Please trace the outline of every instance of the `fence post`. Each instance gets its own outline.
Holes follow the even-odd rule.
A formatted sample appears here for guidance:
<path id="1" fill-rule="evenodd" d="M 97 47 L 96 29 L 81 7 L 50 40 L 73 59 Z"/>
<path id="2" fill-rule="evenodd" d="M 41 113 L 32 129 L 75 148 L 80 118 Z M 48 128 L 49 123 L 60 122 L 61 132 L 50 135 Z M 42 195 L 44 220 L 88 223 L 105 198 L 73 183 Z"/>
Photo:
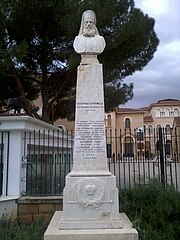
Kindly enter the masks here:
<path id="1" fill-rule="evenodd" d="M 159 131 L 159 144 L 160 158 L 160 162 L 161 178 L 161 182 L 164 186 L 165 184 L 165 176 L 164 161 L 164 156 L 163 141 L 162 133 L 162 129 L 160 126 Z"/>

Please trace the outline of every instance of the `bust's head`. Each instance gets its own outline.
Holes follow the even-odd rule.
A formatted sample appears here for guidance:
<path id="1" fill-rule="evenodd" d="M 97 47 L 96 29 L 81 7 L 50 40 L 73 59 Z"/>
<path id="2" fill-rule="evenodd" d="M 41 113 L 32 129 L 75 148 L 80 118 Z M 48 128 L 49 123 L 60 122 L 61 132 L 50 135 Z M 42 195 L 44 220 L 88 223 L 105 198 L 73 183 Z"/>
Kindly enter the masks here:
<path id="1" fill-rule="evenodd" d="M 83 35 L 87 37 L 94 37 L 96 34 L 96 30 L 95 25 L 92 20 L 93 19 L 88 18 L 90 19 L 86 19 L 84 23 L 83 30 Z"/>
<path id="2" fill-rule="evenodd" d="M 90 10 L 86 10 L 82 15 L 80 31 L 79 30 L 79 35 L 82 35 L 88 37 L 94 37 L 95 35 L 99 35 L 99 33 L 96 27 L 96 16 L 94 11 Z"/>
<path id="3" fill-rule="evenodd" d="M 90 62 L 92 63 L 92 58 L 92 56 L 96 56 L 93 59 L 96 59 L 97 61 L 97 55 L 103 52 L 103 51 L 105 47 L 105 41 L 103 37 L 99 35 L 99 33 L 96 27 L 96 16 L 93 10 L 86 10 L 82 15 L 80 30 L 78 36 L 77 35 L 74 41 L 73 46 L 76 52 L 81 55 L 83 59 L 82 62 L 86 64 Z M 90 59 L 89 56 L 90 56 L 91 56 Z"/>

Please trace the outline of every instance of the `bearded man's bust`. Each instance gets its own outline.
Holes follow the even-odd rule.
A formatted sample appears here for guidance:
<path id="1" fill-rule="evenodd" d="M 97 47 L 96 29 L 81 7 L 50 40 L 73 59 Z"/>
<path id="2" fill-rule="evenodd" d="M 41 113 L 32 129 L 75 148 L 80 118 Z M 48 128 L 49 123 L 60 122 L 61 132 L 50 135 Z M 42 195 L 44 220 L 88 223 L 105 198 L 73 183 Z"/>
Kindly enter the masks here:
<path id="1" fill-rule="evenodd" d="M 88 10 L 84 12 L 82 16 L 81 25 L 79 33 L 78 37 L 77 35 L 74 41 L 73 46 L 75 50 L 78 54 L 88 54 L 86 55 L 93 54 L 97 55 L 101 53 L 102 53 L 105 47 L 105 41 L 103 37 L 99 35 L 99 33 L 96 27 L 96 17 L 95 13 L 91 10 Z"/>

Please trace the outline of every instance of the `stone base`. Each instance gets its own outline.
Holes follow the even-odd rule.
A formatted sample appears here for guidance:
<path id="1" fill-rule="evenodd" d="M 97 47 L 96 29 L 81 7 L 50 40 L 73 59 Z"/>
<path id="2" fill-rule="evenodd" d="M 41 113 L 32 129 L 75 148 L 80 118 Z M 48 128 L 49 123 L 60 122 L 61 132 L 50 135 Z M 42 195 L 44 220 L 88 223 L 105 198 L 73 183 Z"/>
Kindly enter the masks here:
<path id="1" fill-rule="evenodd" d="M 62 217 L 62 212 L 60 211 L 56 211 L 44 235 L 44 240 L 110 240 L 108 239 L 115 240 L 138 240 L 138 234 L 136 230 L 137 229 L 132 228 L 132 224 L 124 213 L 120 213 L 120 218 L 121 218 L 123 222 L 124 228 L 118 229 L 95 229 L 65 230 L 60 230 L 59 227 L 59 222 Z"/>
<path id="2" fill-rule="evenodd" d="M 70 174 L 66 176 L 66 186 L 63 192 L 63 214 L 61 219 L 59 222 L 59 228 L 63 230 L 67 229 L 71 230 L 72 229 L 76 230 L 81 229 L 110 229 L 117 228 L 115 229 L 124 228 L 123 223 L 119 215 L 118 190 L 116 186 L 116 180 L 114 175 L 109 176 L 79 177 L 72 177 Z"/>

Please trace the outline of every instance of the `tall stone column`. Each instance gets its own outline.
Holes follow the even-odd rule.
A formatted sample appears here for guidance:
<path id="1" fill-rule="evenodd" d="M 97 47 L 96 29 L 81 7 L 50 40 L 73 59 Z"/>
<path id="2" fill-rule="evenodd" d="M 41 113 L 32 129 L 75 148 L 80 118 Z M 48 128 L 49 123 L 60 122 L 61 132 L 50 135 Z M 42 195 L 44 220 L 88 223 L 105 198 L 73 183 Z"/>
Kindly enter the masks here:
<path id="1" fill-rule="evenodd" d="M 88 10 L 83 13 L 79 34 L 74 41 L 74 48 L 77 53 L 81 54 L 81 62 L 78 68 L 77 79 L 76 111 L 75 124 L 74 162 L 72 171 L 66 176 L 66 185 L 63 194 L 63 212 L 56 212 L 44 236 L 44 240 L 77 240 L 81 239 L 86 240 L 107 240 L 111 239 L 116 240 L 138 240 L 138 235 L 136 230 L 132 228 L 131 224 L 125 214 L 119 212 L 118 191 L 116 187 L 116 177 L 110 173 L 107 166 L 106 146 L 104 116 L 104 102 L 102 65 L 98 62 L 97 57 L 105 48 L 105 43 L 104 38 L 100 36 L 96 27 L 96 17 L 94 11 Z M 57 219 L 58 221 L 58 231 L 57 228 Z"/>
<path id="2" fill-rule="evenodd" d="M 72 172 L 69 174 L 72 176 L 109 176 L 110 174 L 107 167 L 106 144 L 105 134 L 104 117 L 104 103 L 103 84 L 102 65 L 98 63 L 96 55 L 94 57 L 97 62 L 91 62 L 92 58 L 89 59 L 89 63 L 84 65 L 83 60 L 78 68 L 77 83 L 76 107 L 75 128 L 74 158 L 74 164 Z"/>
<path id="3" fill-rule="evenodd" d="M 104 118 L 104 103 L 103 80 L 103 75 L 102 64 L 98 63 L 97 55 L 103 51 L 105 46 L 105 42 L 103 37 L 98 34 L 86 36 L 80 34 L 75 38 L 74 45 L 75 51 L 81 55 L 81 62 L 78 68 L 77 75 L 76 109 L 75 122 L 74 164 L 72 170 L 66 178 L 66 186 L 64 190 L 63 209 L 63 214 L 60 225 L 60 229 L 81 229 L 112 228 L 122 228 L 123 226 L 122 222 L 119 216 L 118 191 L 116 187 L 116 181 L 115 176 L 110 173 L 107 166 L 106 145 Z M 86 21 L 91 23 L 88 26 L 94 27 L 95 20 L 95 14 L 91 11 L 85 11 L 82 27 L 86 28 Z"/>

